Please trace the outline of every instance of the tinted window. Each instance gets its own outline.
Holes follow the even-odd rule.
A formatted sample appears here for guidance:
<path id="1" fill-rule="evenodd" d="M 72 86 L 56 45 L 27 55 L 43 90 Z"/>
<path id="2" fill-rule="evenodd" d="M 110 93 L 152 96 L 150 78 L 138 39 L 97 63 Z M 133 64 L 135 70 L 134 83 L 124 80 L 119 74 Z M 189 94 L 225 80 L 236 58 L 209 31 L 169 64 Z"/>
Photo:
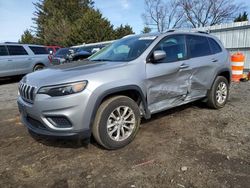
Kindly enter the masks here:
<path id="1" fill-rule="evenodd" d="M 69 55 L 69 48 L 62 48 L 60 49 L 56 52 L 55 57 L 66 57 L 67 55 L 68 53 Z"/>
<path id="2" fill-rule="evenodd" d="M 33 52 L 34 54 L 39 55 L 44 54 L 48 54 L 48 52 L 46 48 L 44 47 L 30 46 L 29 47 Z"/>
<path id="3" fill-rule="evenodd" d="M 0 56 L 7 56 L 8 54 L 7 50 L 5 46 L 0 46 Z"/>
<path id="4" fill-rule="evenodd" d="M 166 58 L 161 62 L 172 62 L 180 60 L 185 59 L 187 55 L 185 44 L 185 36 L 183 35 L 174 35 L 176 36 L 171 36 L 164 39 L 157 45 L 155 50 L 162 50 L 166 52 Z"/>
<path id="5" fill-rule="evenodd" d="M 187 42 L 189 50 L 190 56 L 193 57 L 197 57 L 209 55 L 211 54 L 211 52 L 208 41 L 207 37 L 200 36 L 188 35 L 187 38 Z"/>
<path id="6" fill-rule="evenodd" d="M 9 54 L 12 55 L 28 55 L 28 54 L 24 48 L 22 47 L 24 46 L 14 46 L 10 45 L 12 46 L 7 46 L 8 50 L 9 50 Z"/>
<path id="7" fill-rule="evenodd" d="M 219 44 L 213 39 L 212 38 L 208 38 L 212 52 L 213 54 L 220 53 L 222 50 Z"/>

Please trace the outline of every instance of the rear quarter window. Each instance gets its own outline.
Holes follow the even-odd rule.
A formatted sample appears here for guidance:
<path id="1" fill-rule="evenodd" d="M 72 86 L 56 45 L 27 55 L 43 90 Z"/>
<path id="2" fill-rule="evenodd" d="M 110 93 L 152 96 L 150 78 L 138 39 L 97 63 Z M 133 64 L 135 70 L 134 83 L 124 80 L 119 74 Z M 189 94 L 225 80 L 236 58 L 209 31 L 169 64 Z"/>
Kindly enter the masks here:
<path id="1" fill-rule="evenodd" d="M 23 46 L 8 45 L 7 46 L 9 53 L 9 55 L 28 55 L 27 51 L 25 50 Z"/>
<path id="2" fill-rule="evenodd" d="M 214 39 L 210 38 L 208 38 L 208 39 L 212 53 L 214 54 L 222 52 L 222 48 L 220 46 Z"/>
<path id="3" fill-rule="evenodd" d="M 187 38 L 187 44 L 189 52 L 189 56 L 191 56 L 191 58 L 198 57 L 207 56 L 205 55 L 210 55 L 212 54 L 207 37 L 192 35 L 188 35 Z"/>
<path id="4" fill-rule="evenodd" d="M 48 50 L 44 47 L 30 46 L 29 47 L 35 55 L 49 54 Z"/>
<path id="5" fill-rule="evenodd" d="M 9 55 L 7 50 L 5 46 L 0 46 L 0 56 L 5 56 Z"/>

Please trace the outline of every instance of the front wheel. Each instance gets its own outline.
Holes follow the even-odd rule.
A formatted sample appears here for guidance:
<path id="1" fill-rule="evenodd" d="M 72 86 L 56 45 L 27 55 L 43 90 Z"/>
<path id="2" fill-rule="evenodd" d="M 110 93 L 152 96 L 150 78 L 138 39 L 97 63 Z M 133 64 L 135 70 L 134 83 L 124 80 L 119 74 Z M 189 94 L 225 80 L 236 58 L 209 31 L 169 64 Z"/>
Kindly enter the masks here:
<path id="1" fill-rule="evenodd" d="M 207 99 L 207 105 L 212 108 L 217 109 L 224 107 L 227 101 L 229 94 L 229 86 L 228 82 L 226 78 L 222 76 L 218 76 L 215 80 L 211 89 L 208 93 Z"/>
<path id="2" fill-rule="evenodd" d="M 101 104 L 97 112 L 93 126 L 93 135 L 97 142 L 105 148 L 108 149 L 116 149 L 121 148 L 128 144 L 133 140 L 135 136 L 138 131 L 140 123 L 140 113 L 139 108 L 135 101 L 128 97 L 124 96 L 117 96 L 108 99 Z"/>
<path id="3" fill-rule="evenodd" d="M 39 65 L 35 65 L 34 69 L 33 67 L 33 72 L 38 71 L 44 69 L 44 65 L 38 64 Z"/>

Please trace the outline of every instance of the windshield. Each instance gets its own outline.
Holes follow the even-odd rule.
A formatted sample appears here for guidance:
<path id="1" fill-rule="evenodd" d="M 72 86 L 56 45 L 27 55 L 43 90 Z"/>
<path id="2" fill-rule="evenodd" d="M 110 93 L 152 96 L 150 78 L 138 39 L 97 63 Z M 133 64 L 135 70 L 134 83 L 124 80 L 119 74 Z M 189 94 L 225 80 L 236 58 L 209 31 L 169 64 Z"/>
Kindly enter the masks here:
<path id="1" fill-rule="evenodd" d="M 60 49 L 56 52 L 55 57 L 58 57 L 67 55 L 69 53 L 69 49 L 67 48 L 62 48 Z"/>
<path id="2" fill-rule="evenodd" d="M 89 60 L 94 61 L 130 61 L 135 59 L 141 55 L 154 40 L 155 40 L 156 36 L 143 36 L 145 37 L 135 36 L 137 37 L 132 37 L 124 38 L 104 48 L 100 51 L 90 57 Z"/>

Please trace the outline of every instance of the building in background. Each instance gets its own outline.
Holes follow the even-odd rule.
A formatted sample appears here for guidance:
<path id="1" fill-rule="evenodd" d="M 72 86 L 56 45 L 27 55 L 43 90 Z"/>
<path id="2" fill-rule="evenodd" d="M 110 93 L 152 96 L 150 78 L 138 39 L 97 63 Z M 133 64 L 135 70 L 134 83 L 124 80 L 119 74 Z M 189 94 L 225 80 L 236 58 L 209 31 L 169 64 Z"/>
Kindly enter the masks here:
<path id="1" fill-rule="evenodd" d="M 226 24 L 224 24 L 212 26 L 207 27 L 199 28 L 200 31 L 206 31 L 213 35 L 214 35 L 219 38 L 225 47 L 227 49 L 228 49 L 231 54 L 237 52 L 242 52 L 245 56 L 246 57 L 245 64 L 245 69 L 250 70 L 250 22 L 246 21 L 242 22 L 238 22 Z"/>

